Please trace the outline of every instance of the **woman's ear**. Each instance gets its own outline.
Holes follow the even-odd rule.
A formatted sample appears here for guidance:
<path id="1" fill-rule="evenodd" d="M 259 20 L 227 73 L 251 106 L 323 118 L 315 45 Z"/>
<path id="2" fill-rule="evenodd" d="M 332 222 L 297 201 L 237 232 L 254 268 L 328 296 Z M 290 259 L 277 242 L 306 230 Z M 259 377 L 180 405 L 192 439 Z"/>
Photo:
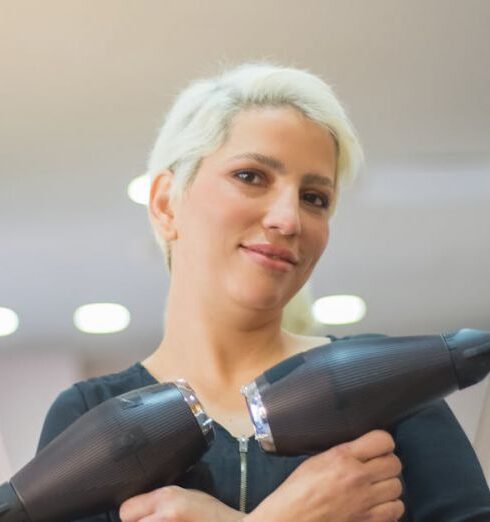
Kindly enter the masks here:
<path id="1" fill-rule="evenodd" d="M 170 241 L 177 239 L 177 233 L 174 213 L 170 203 L 170 190 L 173 179 L 173 172 L 167 169 L 154 176 L 151 186 L 148 207 L 148 211 L 150 219 L 153 225 L 162 235 L 165 240 Z"/>

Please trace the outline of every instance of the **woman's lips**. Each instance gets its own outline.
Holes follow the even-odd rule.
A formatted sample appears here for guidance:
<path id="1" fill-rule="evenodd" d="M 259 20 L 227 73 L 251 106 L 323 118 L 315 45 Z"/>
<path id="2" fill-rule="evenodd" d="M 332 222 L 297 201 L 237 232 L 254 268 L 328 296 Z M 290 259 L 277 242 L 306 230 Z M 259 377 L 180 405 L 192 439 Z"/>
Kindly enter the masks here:
<path id="1" fill-rule="evenodd" d="M 262 266 L 270 269 L 282 272 L 289 272 L 293 270 L 294 266 L 293 264 L 287 261 L 280 259 L 271 257 L 267 255 L 251 250 L 247 248 L 240 244 L 240 249 L 246 254 L 248 258 Z"/>

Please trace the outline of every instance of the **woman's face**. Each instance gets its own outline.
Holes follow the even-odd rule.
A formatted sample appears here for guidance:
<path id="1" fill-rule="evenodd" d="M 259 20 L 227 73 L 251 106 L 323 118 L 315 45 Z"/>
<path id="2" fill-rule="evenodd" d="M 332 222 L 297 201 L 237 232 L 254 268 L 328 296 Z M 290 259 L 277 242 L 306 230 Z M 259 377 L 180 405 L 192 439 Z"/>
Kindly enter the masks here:
<path id="1" fill-rule="evenodd" d="M 335 196 L 336 149 L 334 140 L 328 131 L 307 119 L 294 108 L 252 109 L 240 112 L 233 120 L 228 139 L 217 151 L 204 158 L 192 184 L 185 193 L 175 213 L 176 239 L 172 245 L 172 277 L 182 277 L 190 284 L 216 299 L 224 292 L 230 299 L 250 308 L 264 310 L 282 307 L 306 282 L 327 244 L 329 236 L 329 208 Z M 291 258 L 292 262 L 270 258 L 270 248 L 282 248 Z"/>

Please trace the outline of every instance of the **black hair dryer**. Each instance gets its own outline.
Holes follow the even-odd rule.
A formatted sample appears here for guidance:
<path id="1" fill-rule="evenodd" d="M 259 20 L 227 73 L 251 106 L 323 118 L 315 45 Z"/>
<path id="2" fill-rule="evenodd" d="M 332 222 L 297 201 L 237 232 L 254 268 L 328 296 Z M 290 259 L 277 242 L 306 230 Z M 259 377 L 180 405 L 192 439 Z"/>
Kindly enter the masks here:
<path id="1" fill-rule="evenodd" d="M 429 402 L 441 398 L 455 390 L 465 388 L 483 380 L 490 371 L 490 332 L 468 329 L 463 329 L 456 332 L 440 335 L 399 337 L 384 337 L 378 336 L 338 341 L 303 352 L 280 363 L 267 371 L 242 389 L 254 426 L 257 440 L 265 451 L 285 455 L 295 455 L 316 453 L 343 442 L 356 438 L 373 429 L 385 429 L 420 409 Z"/>
<path id="2" fill-rule="evenodd" d="M 208 448 L 214 437 L 212 422 L 205 413 L 192 390 L 185 382 L 180 380 L 173 383 L 156 384 L 129 392 L 104 402 L 81 417 L 51 442 L 31 461 L 7 482 L 0 486 L 0 522 L 60 522 L 101 512 L 118 506 L 126 499 L 155 487 L 166 485 L 193 465 Z"/>

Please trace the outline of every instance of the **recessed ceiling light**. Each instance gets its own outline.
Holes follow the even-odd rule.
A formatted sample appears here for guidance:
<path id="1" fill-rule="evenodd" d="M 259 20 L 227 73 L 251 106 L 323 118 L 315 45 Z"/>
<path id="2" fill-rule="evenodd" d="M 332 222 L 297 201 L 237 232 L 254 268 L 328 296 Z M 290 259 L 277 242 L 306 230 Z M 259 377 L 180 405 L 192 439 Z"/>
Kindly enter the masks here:
<path id="1" fill-rule="evenodd" d="M 351 295 L 334 295 L 321 298 L 315 301 L 312 309 L 315 319 L 322 324 L 335 325 L 349 324 L 359 322 L 364 318 L 366 311 L 366 305 L 363 299 L 357 296 Z"/>
<path id="2" fill-rule="evenodd" d="M 19 324 L 19 320 L 17 314 L 12 310 L 8 308 L 0 307 L 0 336 L 6 336 L 10 335 L 16 331 Z"/>
<path id="3" fill-rule="evenodd" d="M 97 334 L 114 333 L 126 329 L 130 322 L 130 313 L 124 306 L 113 303 L 92 303 L 80 307 L 75 311 L 73 319 L 76 327 L 83 332 Z"/>
<path id="4" fill-rule="evenodd" d="M 127 193 L 129 197 L 133 202 L 144 205 L 148 205 L 148 203 L 151 185 L 151 180 L 149 175 L 143 175 L 135 178 L 128 184 Z"/>

